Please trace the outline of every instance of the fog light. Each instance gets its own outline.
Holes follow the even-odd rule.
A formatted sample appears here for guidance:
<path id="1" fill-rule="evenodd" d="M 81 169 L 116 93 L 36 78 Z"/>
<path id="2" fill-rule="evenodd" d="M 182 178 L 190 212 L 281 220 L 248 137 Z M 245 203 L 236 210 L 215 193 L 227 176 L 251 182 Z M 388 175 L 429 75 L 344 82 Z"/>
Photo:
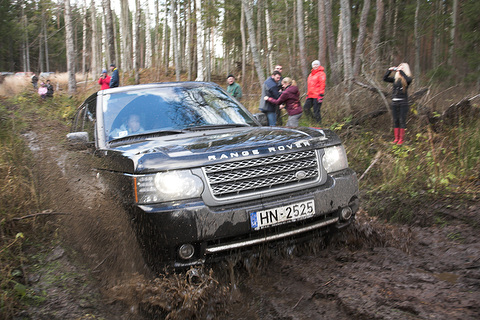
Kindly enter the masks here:
<path id="1" fill-rule="evenodd" d="M 185 259 L 190 259 L 194 254 L 195 250 L 192 244 L 183 244 L 179 249 L 178 251 L 180 258 Z"/>
<path id="2" fill-rule="evenodd" d="M 340 214 L 340 219 L 344 221 L 349 220 L 351 218 L 352 214 L 353 213 L 351 208 L 349 207 L 344 207 L 346 208 L 342 208 Z"/>

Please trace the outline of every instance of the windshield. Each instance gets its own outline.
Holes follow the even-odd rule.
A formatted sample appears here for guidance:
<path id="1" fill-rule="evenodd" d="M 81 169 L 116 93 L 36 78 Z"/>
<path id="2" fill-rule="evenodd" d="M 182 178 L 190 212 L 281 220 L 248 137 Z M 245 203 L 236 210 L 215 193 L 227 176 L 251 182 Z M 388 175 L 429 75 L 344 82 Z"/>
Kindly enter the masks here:
<path id="1" fill-rule="evenodd" d="M 256 125 L 254 121 L 248 112 L 234 101 L 223 91 L 219 88 L 214 86 L 171 86 L 169 87 L 158 87 L 111 94 L 105 95 L 103 102 L 104 124 L 107 141 L 133 135 L 163 131 L 170 131 L 174 132 L 179 130 L 192 129 L 196 127 L 225 127 L 239 125 Z"/>

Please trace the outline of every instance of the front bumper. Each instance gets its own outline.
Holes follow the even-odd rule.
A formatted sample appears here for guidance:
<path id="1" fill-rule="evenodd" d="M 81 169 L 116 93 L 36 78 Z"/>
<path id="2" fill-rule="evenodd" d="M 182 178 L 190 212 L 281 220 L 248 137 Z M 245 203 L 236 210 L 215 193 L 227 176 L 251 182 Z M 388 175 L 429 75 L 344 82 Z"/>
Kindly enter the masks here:
<path id="1" fill-rule="evenodd" d="M 203 263 L 210 256 L 285 238 L 296 237 L 313 231 L 334 228 L 341 228 L 350 224 L 359 207 L 357 178 L 355 172 L 349 168 L 328 176 L 327 182 L 318 187 L 272 197 L 220 207 L 208 207 L 201 200 L 166 204 L 144 205 L 133 205 L 131 213 L 136 227 L 137 235 L 149 261 L 155 265 L 164 264 L 182 267 Z M 250 221 L 250 212 L 274 208 L 312 199 L 315 201 L 315 214 L 310 218 L 257 230 L 252 229 Z M 182 260 L 177 253 L 179 247 L 184 244 L 191 244 L 196 249 L 193 257 L 187 260 Z M 341 211 L 345 208 L 350 208 L 353 215 L 347 219 L 342 219 Z"/>

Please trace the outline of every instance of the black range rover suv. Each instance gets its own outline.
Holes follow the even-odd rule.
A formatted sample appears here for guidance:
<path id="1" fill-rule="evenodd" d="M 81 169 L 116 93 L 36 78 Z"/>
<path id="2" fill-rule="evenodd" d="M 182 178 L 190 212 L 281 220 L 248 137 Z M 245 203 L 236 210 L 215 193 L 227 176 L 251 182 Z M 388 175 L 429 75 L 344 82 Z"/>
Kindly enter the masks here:
<path id="1" fill-rule="evenodd" d="M 356 172 L 349 168 L 345 151 L 338 136 L 329 130 L 310 128 L 265 127 L 260 123 L 266 120 L 263 114 L 252 115 L 249 111 L 217 85 L 203 82 L 179 82 L 127 86 L 100 91 L 90 96 L 79 108 L 68 136 L 69 142 L 94 147 L 95 165 L 125 205 L 147 260 L 154 268 L 163 265 L 182 267 L 204 263 L 207 259 L 264 243 L 285 239 L 304 238 L 310 234 L 343 228 L 351 223 L 359 206 Z"/>

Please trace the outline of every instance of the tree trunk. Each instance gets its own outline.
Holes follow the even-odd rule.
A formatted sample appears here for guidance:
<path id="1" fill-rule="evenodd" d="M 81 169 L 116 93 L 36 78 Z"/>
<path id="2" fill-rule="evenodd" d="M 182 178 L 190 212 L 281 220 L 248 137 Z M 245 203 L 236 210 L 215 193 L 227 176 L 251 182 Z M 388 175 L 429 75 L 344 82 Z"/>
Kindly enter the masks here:
<path id="1" fill-rule="evenodd" d="M 380 35 L 382 27 L 383 22 L 384 10 L 384 4 L 383 0 L 376 0 L 376 13 L 373 31 L 372 40 L 372 46 L 371 50 L 373 54 L 372 69 L 376 69 L 374 65 L 380 62 L 380 53 L 379 55 L 380 50 L 379 45 L 380 47 Z"/>
<path id="2" fill-rule="evenodd" d="M 355 77 L 359 75 L 363 56 L 363 47 L 366 35 L 366 31 L 368 14 L 370 9 L 370 0 L 365 0 L 364 5 L 362 11 L 361 18 L 359 26 L 359 31 L 354 58 L 355 59 L 353 67 L 353 76 Z"/>
<path id="3" fill-rule="evenodd" d="M 102 2 L 105 14 L 106 37 L 106 41 L 107 59 L 109 65 L 112 63 L 117 63 L 116 59 L 115 50 L 115 45 L 113 25 L 113 20 L 111 8 L 110 0 L 102 0 Z"/>
<path id="4" fill-rule="evenodd" d="M 191 5 L 191 0 L 187 0 L 187 7 L 186 12 L 187 16 L 186 27 L 186 37 L 185 50 L 186 54 L 187 74 L 187 78 L 189 81 L 192 80 L 193 68 L 192 49 L 193 43 L 192 20 L 192 12 L 191 8 L 192 4 Z"/>
<path id="5" fill-rule="evenodd" d="M 450 39 L 449 50 L 448 61 L 448 65 L 453 65 L 455 59 L 454 55 L 455 51 L 455 41 L 456 35 L 457 21 L 458 1 L 459 0 L 453 0 L 452 7 L 451 21 Z"/>
<path id="6" fill-rule="evenodd" d="M 134 38 L 135 36 L 134 43 L 134 56 L 135 80 L 135 84 L 139 84 L 140 82 L 140 74 L 141 52 L 141 40 L 140 36 L 141 24 L 142 18 L 141 20 L 141 15 L 140 0 L 135 0 L 135 10 Z"/>
<path id="7" fill-rule="evenodd" d="M 163 27 L 163 40 L 162 45 L 163 63 L 165 71 L 164 72 L 166 76 L 168 74 L 169 60 L 169 39 L 168 18 L 168 5 L 166 2 L 165 4 L 164 18 Z"/>
<path id="8" fill-rule="evenodd" d="M 416 75 L 420 75 L 420 43 L 419 26 L 418 28 L 419 23 L 420 1 L 422 0 L 417 0 L 415 15 L 414 28 L 415 48 L 415 60 L 414 71 Z"/>
<path id="9" fill-rule="evenodd" d="M 173 53 L 175 64 L 175 69 L 176 81 L 180 81 L 180 56 L 178 40 L 177 29 L 177 6 L 176 1 L 171 1 L 171 7 L 172 35 L 172 39 Z"/>
<path id="10" fill-rule="evenodd" d="M 64 4 L 65 6 L 65 21 L 66 43 L 67 64 L 68 84 L 68 92 L 71 94 L 75 93 L 76 89 L 75 68 L 75 58 L 74 37 L 71 14 L 70 0 L 66 0 Z"/>
<path id="11" fill-rule="evenodd" d="M 345 81 L 350 92 L 351 82 L 353 78 L 352 67 L 351 36 L 351 15 L 350 11 L 349 0 L 341 0 L 341 8 L 342 30 L 342 38 L 343 40 L 342 45 L 344 72 L 344 81 Z"/>
<path id="12" fill-rule="evenodd" d="M 269 11 L 267 6 L 265 9 L 265 23 L 266 27 L 267 45 L 267 65 L 270 71 L 274 69 L 273 52 L 273 43 L 272 39 L 271 22 Z"/>
<path id="13" fill-rule="evenodd" d="M 326 30 L 325 7 L 324 0 L 318 0 L 318 18 L 319 16 L 318 23 L 318 43 L 319 47 L 318 56 L 322 65 L 322 66 L 326 67 L 328 65 L 326 57 L 327 57 L 327 49 Z"/>
<path id="14" fill-rule="evenodd" d="M 328 50 L 329 60 L 331 68 L 331 73 L 332 81 L 335 85 L 339 80 L 339 73 L 337 63 L 337 58 L 335 42 L 332 20 L 331 18 L 332 16 L 331 4 L 330 0 L 324 0 L 325 10 L 326 32 L 327 36 Z"/>
<path id="15" fill-rule="evenodd" d="M 99 67 L 98 52 L 98 48 L 97 23 L 97 19 L 95 5 L 95 0 L 91 0 L 91 4 L 90 8 L 91 12 L 91 27 L 92 31 L 91 38 L 91 67 L 92 73 L 93 75 L 97 75 L 101 73 L 101 67 Z"/>
<path id="16" fill-rule="evenodd" d="M 351 38 L 351 24 L 349 0 L 341 0 L 341 17 L 343 28 L 343 42 L 342 49 L 343 47 L 344 75 L 344 81 L 346 85 L 347 92 L 346 96 L 347 100 L 346 107 L 349 113 L 350 111 L 350 102 L 348 93 L 351 92 L 352 88 L 353 79 L 352 66 Z"/>
<path id="17" fill-rule="evenodd" d="M 242 88 L 246 87 L 245 86 L 246 70 L 246 55 L 247 45 L 245 31 L 245 5 L 242 0 L 241 11 L 240 27 L 242 46 Z"/>
<path id="18" fill-rule="evenodd" d="M 82 72 L 84 75 L 89 71 L 89 67 L 87 67 L 87 54 L 88 56 L 87 47 L 87 0 L 83 0 L 83 6 L 82 10 L 83 16 L 83 26 L 82 33 L 83 31 L 82 44 L 83 48 L 82 53 Z"/>
<path id="19" fill-rule="evenodd" d="M 50 70 L 49 59 L 49 52 L 48 41 L 48 37 L 46 19 L 43 20 L 44 29 L 43 27 L 44 33 L 44 43 L 45 55 L 45 59 L 46 71 L 48 72 L 52 71 Z"/>
<path id="20" fill-rule="evenodd" d="M 145 21 L 145 58 L 144 67 L 147 68 L 151 68 L 153 65 L 152 58 L 153 60 L 153 52 L 152 39 L 150 31 L 151 20 L 150 11 L 149 7 L 147 6 L 146 10 Z"/>
<path id="21" fill-rule="evenodd" d="M 196 21 L 197 27 L 196 25 L 197 35 L 197 74 L 196 81 L 204 81 L 204 71 L 205 73 L 204 66 L 204 28 L 202 16 L 202 0 L 196 0 Z"/>
<path id="22" fill-rule="evenodd" d="M 265 78 L 263 69 L 261 65 L 260 56 L 258 52 L 256 39 L 255 37 L 255 33 L 253 19 L 252 5 L 249 0 L 242 0 L 242 3 L 244 6 L 245 17 L 247 22 L 250 45 L 254 62 L 256 69 L 257 75 L 259 82 L 259 86 L 263 85 Z"/>
<path id="23" fill-rule="evenodd" d="M 299 41 L 299 56 L 301 68 L 302 76 L 303 80 L 306 81 L 308 77 L 308 69 L 306 59 L 305 39 L 304 26 L 304 22 L 303 18 L 304 14 L 303 7 L 303 0 L 297 0 L 297 25 Z"/>
<path id="24" fill-rule="evenodd" d="M 124 72 L 132 71 L 132 35 L 130 29 L 131 24 L 130 23 L 130 13 L 128 0 L 121 0 L 121 12 L 120 27 L 122 31 L 121 36 L 122 49 L 120 54 L 122 63 L 122 68 Z"/>

